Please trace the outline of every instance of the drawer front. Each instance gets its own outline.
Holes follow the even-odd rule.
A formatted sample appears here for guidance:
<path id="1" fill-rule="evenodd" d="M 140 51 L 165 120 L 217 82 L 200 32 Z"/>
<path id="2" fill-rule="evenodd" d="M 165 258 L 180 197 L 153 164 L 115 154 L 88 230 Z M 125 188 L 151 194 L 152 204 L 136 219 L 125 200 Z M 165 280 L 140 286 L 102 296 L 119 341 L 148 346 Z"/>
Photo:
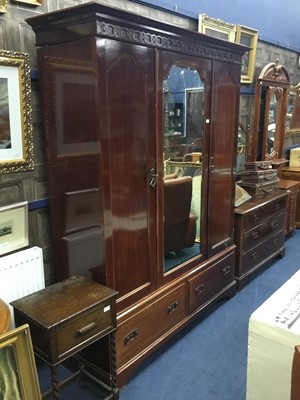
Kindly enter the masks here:
<path id="1" fill-rule="evenodd" d="M 262 262 L 267 259 L 272 255 L 276 253 L 282 248 L 284 247 L 284 231 L 282 230 L 260 244 L 254 248 L 245 253 L 242 257 L 242 272 L 244 273 L 250 270 Z"/>
<path id="2" fill-rule="evenodd" d="M 233 281 L 234 277 L 235 265 L 235 258 L 233 253 L 223 259 L 206 270 L 200 273 L 196 276 L 189 280 L 189 306 L 191 312 L 201 306 L 205 303 L 220 291 Z"/>
<path id="3" fill-rule="evenodd" d="M 244 231 L 245 230 L 247 230 L 260 224 L 264 222 L 265 219 L 275 214 L 285 210 L 286 201 L 286 197 L 270 203 L 267 203 L 265 206 L 257 208 L 257 209 L 252 211 L 245 215 Z"/>
<path id="4" fill-rule="evenodd" d="M 285 222 L 285 213 L 283 213 L 276 215 L 259 225 L 244 233 L 243 244 L 243 250 L 244 252 L 258 245 L 261 241 L 265 240 L 268 236 L 273 235 L 277 232 L 283 229 Z"/>
<path id="5" fill-rule="evenodd" d="M 87 311 L 83 313 L 77 318 L 72 320 L 67 324 L 57 328 L 56 333 L 57 359 L 58 360 L 70 355 L 74 351 L 79 351 L 80 347 L 84 347 L 95 338 L 114 326 L 114 322 L 112 316 L 111 307 L 111 303 L 105 303 L 91 311 Z"/>
<path id="6" fill-rule="evenodd" d="M 148 345 L 167 331 L 174 326 L 185 317 L 185 292 L 186 286 L 184 282 L 178 287 L 164 296 L 155 301 L 122 323 L 118 324 L 116 335 L 116 350 L 118 366 L 122 364 L 144 349 Z"/>

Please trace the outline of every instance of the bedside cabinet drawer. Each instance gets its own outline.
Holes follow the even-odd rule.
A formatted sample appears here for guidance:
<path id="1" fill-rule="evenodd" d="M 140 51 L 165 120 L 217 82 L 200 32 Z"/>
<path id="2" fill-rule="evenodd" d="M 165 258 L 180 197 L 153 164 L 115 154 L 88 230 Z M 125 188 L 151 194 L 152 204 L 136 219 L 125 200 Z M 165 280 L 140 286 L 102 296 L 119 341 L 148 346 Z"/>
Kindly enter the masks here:
<path id="1" fill-rule="evenodd" d="M 284 212 L 280 214 L 266 220 L 261 224 L 250 230 L 244 234 L 243 239 L 243 251 L 246 251 L 252 248 L 264 240 L 269 236 L 274 234 L 279 231 L 283 229 L 285 222 L 285 218 L 286 216 Z"/>
<path id="2" fill-rule="evenodd" d="M 185 314 L 185 293 L 186 285 L 184 283 L 172 291 L 148 305 L 147 307 L 128 318 L 124 323 L 120 322 L 116 334 L 116 347 L 117 361 L 118 365 L 122 364 L 145 348 L 157 338 L 174 326 L 184 318 Z"/>
<path id="3" fill-rule="evenodd" d="M 220 291 L 233 281 L 234 277 L 235 267 L 235 259 L 234 254 L 231 254 L 219 262 L 213 265 L 193 278 L 189 280 L 189 305 L 190 311 L 193 311 L 202 305 Z"/>
<path id="4" fill-rule="evenodd" d="M 113 328 L 113 323 L 110 303 L 102 305 L 98 308 L 97 308 L 90 312 L 80 315 L 80 317 L 72 320 L 67 324 L 60 327 L 56 330 L 57 361 L 58 360 L 65 357 L 67 353 L 71 353 L 75 348 L 77 353 L 79 347 L 84 347 L 92 339 L 94 340 L 97 336 L 101 336 Z"/>

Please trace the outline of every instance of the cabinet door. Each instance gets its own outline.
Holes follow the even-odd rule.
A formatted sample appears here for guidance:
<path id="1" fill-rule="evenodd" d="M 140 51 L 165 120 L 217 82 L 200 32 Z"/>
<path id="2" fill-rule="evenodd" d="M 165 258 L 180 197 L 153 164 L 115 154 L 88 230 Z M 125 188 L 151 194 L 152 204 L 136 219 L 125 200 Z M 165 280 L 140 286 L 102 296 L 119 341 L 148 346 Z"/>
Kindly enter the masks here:
<path id="1" fill-rule="evenodd" d="M 164 283 L 178 276 L 191 267 L 191 262 L 195 265 L 206 257 L 206 233 L 207 195 L 206 182 L 204 178 L 207 167 L 207 135 L 206 120 L 210 114 L 211 72 L 211 61 L 169 52 L 158 52 L 158 59 L 157 103 L 158 117 L 157 121 L 158 143 L 158 174 L 161 179 L 158 193 L 159 215 L 158 213 L 159 227 L 158 245 L 159 253 L 159 270 L 162 271 L 161 278 Z"/>
<path id="2" fill-rule="evenodd" d="M 235 181 L 236 149 L 238 122 L 237 118 L 239 111 L 239 92 L 240 66 L 222 62 L 215 61 L 213 67 L 213 76 L 211 125 L 210 146 L 209 174 L 208 217 L 208 252 L 209 256 L 215 254 L 229 246 L 233 241 L 234 217 Z"/>
<path id="3" fill-rule="evenodd" d="M 155 244 L 156 234 L 155 173 L 151 187 L 151 171 L 155 166 L 154 96 L 153 92 L 154 84 L 154 50 L 145 47 L 132 45 L 111 40 L 98 40 L 99 65 L 98 77 L 99 81 L 100 105 L 105 112 L 105 117 L 100 122 L 102 129 L 101 149 L 102 157 L 101 169 L 102 173 L 104 197 L 104 213 L 106 237 L 106 259 L 107 285 L 116 289 L 119 293 L 118 310 L 143 297 L 156 287 L 156 251 Z"/>

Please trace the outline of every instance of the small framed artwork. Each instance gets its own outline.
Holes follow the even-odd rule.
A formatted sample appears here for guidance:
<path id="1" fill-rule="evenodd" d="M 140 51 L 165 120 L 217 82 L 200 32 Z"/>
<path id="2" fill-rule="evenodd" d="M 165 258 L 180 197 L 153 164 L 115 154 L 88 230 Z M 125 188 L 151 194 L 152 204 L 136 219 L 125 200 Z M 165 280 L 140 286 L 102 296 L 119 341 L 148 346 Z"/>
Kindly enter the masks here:
<path id="1" fill-rule="evenodd" d="M 40 6 L 42 4 L 42 0 L 13 0 L 18 3 L 23 3 L 36 6 Z"/>
<path id="2" fill-rule="evenodd" d="M 28 323 L 0 335 L 0 399 L 32 399 L 41 400 L 41 395 L 33 349 L 30 332 Z"/>
<path id="3" fill-rule="evenodd" d="M 0 207 L 0 256 L 7 253 L 23 248 L 29 245 L 28 232 L 28 203 L 27 201 L 3 207 Z"/>
<path id="4" fill-rule="evenodd" d="M 66 234 L 73 232 L 82 230 L 87 229 L 91 227 L 100 226 L 102 222 L 100 218 L 100 204 L 101 198 L 100 193 L 98 188 L 93 188 L 89 189 L 72 192 L 65 192 L 66 200 L 66 205 L 65 228 L 64 230 Z"/>
<path id="5" fill-rule="evenodd" d="M 29 56 L 27 53 L 13 52 L 4 50 L 0 50 L 0 173 L 6 173 L 26 171 L 33 169 L 33 143 L 32 120 L 31 97 L 30 71 Z"/>
<path id="6" fill-rule="evenodd" d="M 5 13 L 7 12 L 8 4 L 8 0 L 0 0 L 0 13 Z"/>
<path id="7" fill-rule="evenodd" d="M 241 78 L 241 82 L 246 84 L 248 83 L 252 83 L 254 74 L 255 61 L 256 53 L 258 38 L 258 31 L 256 30 L 239 25 L 237 25 L 236 38 L 236 43 L 244 45 L 251 48 L 251 50 L 247 51 L 244 55 L 242 59 Z"/>
<path id="8" fill-rule="evenodd" d="M 210 17 L 205 14 L 200 14 L 198 22 L 198 32 L 217 38 L 231 42 L 235 42 L 236 30 L 236 25 L 225 22 L 220 19 L 215 19 Z"/>

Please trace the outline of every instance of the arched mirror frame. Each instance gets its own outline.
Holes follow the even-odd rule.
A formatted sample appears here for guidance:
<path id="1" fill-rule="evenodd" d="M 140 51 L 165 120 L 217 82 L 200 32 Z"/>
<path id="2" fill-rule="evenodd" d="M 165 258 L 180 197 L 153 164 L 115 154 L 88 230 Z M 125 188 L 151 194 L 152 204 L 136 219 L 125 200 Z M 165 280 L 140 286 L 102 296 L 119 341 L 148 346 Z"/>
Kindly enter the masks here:
<path id="1" fill-rule="evenodd" d="M 288 90 L 290 83 L 289 75 L 285 67 L 279 64 L 277 59 L 276 63 L 269 63 L 262 69 L 256 81 L 254 107 L 254 111 L 252 127 L 252 140 L 250 161 L 273 160 L 277 160 L 282 159 L 283 155 L 285 128 L 287 108 Z M 270 154 L 268 151 L 268 135 L 269 115 L 271 99 L 274 94 L 277 101 L 275 127 L 274 142 Z M 262 95 L 266 94 L 265 101 L 262 101 Z"/>

